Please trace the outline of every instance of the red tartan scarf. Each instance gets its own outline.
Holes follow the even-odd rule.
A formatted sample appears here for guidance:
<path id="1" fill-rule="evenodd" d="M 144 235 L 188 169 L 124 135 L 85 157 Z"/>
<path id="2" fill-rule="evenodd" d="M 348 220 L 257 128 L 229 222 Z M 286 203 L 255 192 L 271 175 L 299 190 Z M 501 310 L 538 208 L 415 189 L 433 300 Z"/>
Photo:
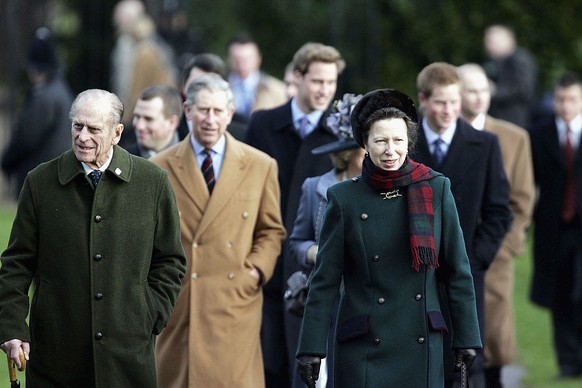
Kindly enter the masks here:
<path id="1" fill-rule="evenodd" d="M 418 163 L 407 157 L 406 161 L 397 172 L 384 170 L 375 165 L 367 155 L 363 163 L 362 173 L 364 180 L 369 186 L 383 195 L 388 191 L 402 188 L 406 189 L 409 220 L 410 245 L 412 253 L 412 266 L 418 273 L 422 264 L 435 269 L 439 267 L 434 238 L 434 210 L 432 204 L 433 194 L 432 189 L 428 181 L 439 174 L 422 164 Z"/>

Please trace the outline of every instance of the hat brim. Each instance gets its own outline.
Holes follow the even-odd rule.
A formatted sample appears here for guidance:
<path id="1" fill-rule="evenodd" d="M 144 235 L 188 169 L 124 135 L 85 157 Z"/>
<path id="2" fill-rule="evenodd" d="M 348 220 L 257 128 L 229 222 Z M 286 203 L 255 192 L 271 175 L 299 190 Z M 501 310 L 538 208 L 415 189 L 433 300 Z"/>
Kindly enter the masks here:
<path id="1" fill-rule="evenodd" d="M 325 144 L 312 149 L 311 153 L 315 155 L 319 155 L 329 153 L 342 151 L 359 147 L 355 140 L 349 140 L 347 141 L 343 140 L 339 140 L 334 142 Z"/>

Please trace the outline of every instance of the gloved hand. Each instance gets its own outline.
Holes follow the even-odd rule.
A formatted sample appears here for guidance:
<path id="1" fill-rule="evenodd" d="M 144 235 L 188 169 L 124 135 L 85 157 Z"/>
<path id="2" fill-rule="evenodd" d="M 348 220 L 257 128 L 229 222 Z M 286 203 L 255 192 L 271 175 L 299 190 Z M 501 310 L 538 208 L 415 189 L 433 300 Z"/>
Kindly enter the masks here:
<path id="1" fill-rule="evenodd" d="M 462 362 L 466 363 L 467 370 L 470 368 L 476 357 L 477 353 L 475 349 L 454 349 L 455 358 L 455 362 L 453 370 L 456 371 L 460 371 Z"/>
<path id="2" fill-rule="evenodd" d="M 297 357 L 298 363 L 297 369 L 302 381 L 306 384 L 308 388 L 315 388 L 316 382 L 319 377 L 319 373 L 321 361 L 321 358 L 316 356 L 307 356 L 303 355 Z"/>

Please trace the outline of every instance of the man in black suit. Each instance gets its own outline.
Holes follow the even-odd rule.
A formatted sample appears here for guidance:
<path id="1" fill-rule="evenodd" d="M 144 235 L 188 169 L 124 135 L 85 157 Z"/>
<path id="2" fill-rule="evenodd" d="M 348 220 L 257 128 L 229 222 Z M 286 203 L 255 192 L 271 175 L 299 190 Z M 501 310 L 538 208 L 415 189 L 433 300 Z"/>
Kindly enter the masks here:
<path id="1" fill-rule="evenodd" d="M 279 169 L 279 181 L 281 189 L 281 210 L 285 228 L 290 233 L 293 226 L 301 195 L 301 186 L 306 178 L 320 175 L 332 169 L 331 161 L 328 155 L 312 155 L 311 149 L 338 139 L 324 124 L 336 91 L 338 75 L 343 71 L 345 64 L 340 54 L 335 48 L 318 43 L 307 43 L 296 52 L 293 59 L 293 67 L 298 94 L 285 104 L 279 107 L 267 110 L 257 111 L 251 116 L 247 132 L 246 143 L 265 152 L 277 160 Z M 295 370 L 294 364 L 301 319 L 284 311 L 283 298 L 284 285 L 288 277 L 299 268 L 299 264 L 284 254 L 279 257 L 273 278 L 264 288 L 264 303 L 261 336 L 267 387 L 288 387 Z M 300 383 L 298 375 L 295 380 Z"/>
<path id="2" fill-rule="evenodd" d="M 446 63 L 434 63 L 422 69 L 417 78 L 418 100 L 424 114 L 413 159 L 441 172 L 451 180 L 451 189 L 456 203 L 468 255 L 470 260 L 477 300 L 477 307 L 482 339 L 484 342 L 484 273 L 494 258 L 511 223 L 512 215 L 509 205 L 510 190 L 503 168 L 499 144 L 496 136 L 490 133 L 477 130 L 460 118 L 461 106 L 461 83 L 455 67 Z M 484 387 L 483 364 L 483 355 L 481 350 L 470 371 L 471 387 Z M 448 386 L 452 386 L 454 377 L 452 373 L 453 357 L 449 341 L 445 340 L 445 372 Z"/>
<path id="3" fill-rule="evenodd" d="M 539 189 L 539 197 L 534 213 L 535 230 L 534 241 L 534 267 L 531 300 L 538 305 L 550 309 L 552 314 L 554 347 L 557 354 L 560 378 L 568 378 L 582 376 L 582 239 L 582 153 L 580 145 L 582 129 L 582 77 L 575 73 L 566 73 L 559 79 L 554 88 L 554 115 L 548 121 L 539 123 L 531 129 L 531 139 L 535 181 Z"/>

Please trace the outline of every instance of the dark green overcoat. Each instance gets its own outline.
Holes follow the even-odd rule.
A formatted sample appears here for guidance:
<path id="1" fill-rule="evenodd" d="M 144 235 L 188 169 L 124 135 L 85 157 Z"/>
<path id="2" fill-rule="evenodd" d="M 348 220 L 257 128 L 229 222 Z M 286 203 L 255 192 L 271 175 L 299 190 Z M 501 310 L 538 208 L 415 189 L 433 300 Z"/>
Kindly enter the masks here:
<path id="1" fill-rule="evenodd" d="M 442 387 L 444 383 L 442 330 L 447 330 L 441 312 L 438 295 L 438 277 L 446 287 L 451 303 L 453 345 L 459 348 L 481 348 L 472 277 L 449 180 L 441 175 L 429 180 L 433 191 L 434 224 L 435 242 L 440 265 L 438 269 L 422 269 L 417 273 L 413 267 L 409 239 L 409 225 L 406 189 L 400 189 L 396 195 L 386 199 L 371 189 L 360 177 L 334 185 L 327 191 L 328 203 L 322 228 L 316 270 L 310 288 L 301 334 L 298 354 L 324 356 L 326 352 L 326 340 L 335 297 L 343 278 L 345 289 L 341 299 L 336 336 L 335 387 Z"/>
<path id="2" fill-rule="evenodd" d="M 3 254 L 0 272 L 0 343 L 15 338 L 31 342 L 30 360 L 27 367 L 27 387 L 156 387 L 154 355 L 155 335 L 163 329 L 172 311 L 185 270 L 185 258 L 180 239 L 179 216 L 173 192 L 165 172 L 147 160 L 133 156 L 116 145 L 112 161 L 94 190 L 81 165 L 71 150 L 29 172 L 21 193 L 8 247 Z M 34 289 L 30 310 L 30 330 L 25 321 L 29 311 L 28 290 L 32 282 Z"/>

